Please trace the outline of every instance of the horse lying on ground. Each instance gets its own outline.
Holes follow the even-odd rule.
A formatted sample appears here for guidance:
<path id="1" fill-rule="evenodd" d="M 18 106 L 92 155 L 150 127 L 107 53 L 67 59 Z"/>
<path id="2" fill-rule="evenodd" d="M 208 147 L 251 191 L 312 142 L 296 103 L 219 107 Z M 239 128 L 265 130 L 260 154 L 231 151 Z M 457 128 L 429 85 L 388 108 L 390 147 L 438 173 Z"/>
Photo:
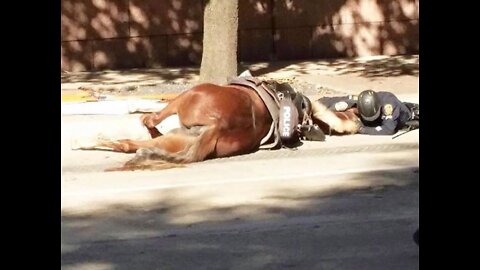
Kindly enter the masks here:
<path id="1" fill-rule="evenodd" d="M 274 149 L 282 146 L 282 132 L 279 128 L 283 122 L 283 129 L 288 128 L 289 120 L 285 118 L 280 110 L 280 96 L 287 94 L 281 86 L 285 86 L 291 90 L 288 84 L 279 84 L 252 78 L 248 79 L 238 79 L 224 86 L 206 83 L 197 85 L 183 92 L 168 103 L 166 107 L 158 112 L 141 115 L 140 120 L 150 133 L 151 140 L 137 141 L 127 139 L 121 140 L 98 140 L 94 145 L 80 146 L 76 149 L 93 150 L 107 150 L 129 153 L 136 153 L 135 157 L 129 161 L 123 167 L 112 170 L 158 169 L 175 167 L 171 164 L 182 164 L 202 161 L 208 159 L 233 156 L 255 152 L 259 149 Z M 332 130 L 338 133 L 356 133 L 358 129 L 357 119 L 341 114 L 337 115 L 318 102 L 310 103 L 306 97 L 296 92 L 295 100 L 298 110 L 297 114 L 290 113 L 294 116 L 298 115 L 298 122 L 304 124 L 313 116 L 313 121 L 322 125 L 324 131 Z M 175 114 L 179 117 L 180 127 L 161 135 L 156 126 L 168 117 Z M 291 116 L 289 111 L 287 116 Z"/>

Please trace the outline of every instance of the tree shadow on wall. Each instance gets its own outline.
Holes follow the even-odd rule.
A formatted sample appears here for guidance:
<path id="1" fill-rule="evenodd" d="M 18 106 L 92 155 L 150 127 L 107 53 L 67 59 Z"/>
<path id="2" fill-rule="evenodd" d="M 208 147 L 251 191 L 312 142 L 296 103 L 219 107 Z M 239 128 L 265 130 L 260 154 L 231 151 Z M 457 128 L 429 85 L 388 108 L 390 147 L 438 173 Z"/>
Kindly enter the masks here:
<path id="1" fill-rule="evenodd" d="M 258 71 L 258 75 L 285 67 L 283 61 L 314 59 L 343 58 L 369 54 L 380 54 L 397 55 L 418 53 L 418 1 L 414 0 L 371 1 L 349 0 L 333 1 L 249 0 L 239 2 L 238 63 L 265 61 L 275 62 L 275 64 Z M 184 1 L 172 0 L 150 0 L 146 1 L 134 0 L 114 0 L 102 2 L 94 1 L 62 0 L 62 69 L 70 71 L 145 68 L 173 66 L 200 66 L 203 43 L 203 11 L 207 1 L 188 0 Z M 361 75 L 369 77 L 388 75 L 393 76 L 409 74 L 418 74 L 418 64 L 383 63 L 376 61 L 366 65 Z M 342 66 L 342 62 L 331 62 L 344 73 L 351 69 L 355 70 L 361 62 L 355 64 Z"/>
<path id="2" fill-rule="evenodd" d="M 62 44 L 62 70 L 71 71 L 142 68 L 168 66 L 181 66 L 199 64 L 201 60 L 203 21 L 203 1 L 193 0 L 178 1 L 174 0 L 147 1 L 135 0 L 85 1 L 79 0 L 62 0 L 61 6 Z"/>
<path id="3" fill-rule="evenodd" d="M 267 1 L 249 0 L 248 4 L 251 9 L 248 16 L 242 13 L 239 19 L 240 27 L 239 59 L 243 61 L 268 60 L 267 55 L 274 55 L 274 61 L 255 71 L 255 75 L 259 76 L 289 66 L 293 61 L 310 60 L 327 60 L 340 74 L 355 73 L 367 77 L 411 75 L 418 76 L 418 57 L 408 57 L 412 54 L 418 54 L 418 14 L 417 1 L 413 0 L 409 1 L 362 1 L 358 0 L 328 1 Z M 370 54 L 377 55 L 406 55 L 406 57 L 399 57 L 365 60 L 345 59 Z M 274 10 L 267 15 L 272 19 L 269 24 L 261 19 L 266 10 Z M 267 31 L 271 24 L 275 27 L 274 31 Z M 264 28 L 258 28 L 258 26 L 263 24 Z M 263 51 L 257 51 L 262 47 Z M 267 44 L 262 46 L 257 44 Z M 297 72 L 302 73 L 302 69 Z"/>

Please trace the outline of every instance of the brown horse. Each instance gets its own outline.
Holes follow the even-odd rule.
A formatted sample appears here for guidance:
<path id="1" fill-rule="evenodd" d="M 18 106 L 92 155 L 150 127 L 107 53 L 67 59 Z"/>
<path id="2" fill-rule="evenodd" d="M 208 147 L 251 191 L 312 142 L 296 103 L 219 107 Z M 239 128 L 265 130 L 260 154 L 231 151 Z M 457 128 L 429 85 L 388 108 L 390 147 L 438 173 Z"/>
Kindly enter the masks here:
<path id="1" fill-rule="evenodd" d="M 270 143 L 275 139 L 272 135 L 273 119 L 268 107 L 256 91 L 244 85 L 233 84 L 222 86 L 207 83 L 197 85 L 181 94 L 167 104 L 167 106 L 158 112 L 142 115 L 140 119 L 150 133 L 152 139 L 143 141 L 136 141 L 127 139 L 111 141 L 107 140 L 98 141 L 94 146 L 79 148 L 83 149 L 107 149 L 119 152 L 136 153 L 135 157 L 126 163 L 122 168 L 113 170 L 158 169 L 172 167 L 172 163 L 179 164 L 198 162 L 203 160 L 251 153 L 259 149 L 261 145 Z M 314 102 L 312 108 L 315 123 L 323 123 L 338 133 L 355 133 L 358 127 L 354 119 L 338 117 L 318 102 Z M 175 114 L 179 117 L 180 127 L 162 135 L 155 127 L 168 117 Z"/>

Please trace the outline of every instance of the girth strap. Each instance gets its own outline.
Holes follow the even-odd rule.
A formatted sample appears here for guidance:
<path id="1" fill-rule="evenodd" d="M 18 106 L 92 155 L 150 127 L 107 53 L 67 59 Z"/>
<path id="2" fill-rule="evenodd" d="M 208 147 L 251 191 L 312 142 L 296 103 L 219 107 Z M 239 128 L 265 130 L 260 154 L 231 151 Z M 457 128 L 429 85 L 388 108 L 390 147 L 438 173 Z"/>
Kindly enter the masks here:
<path id="1" fill-rule="evenodd" d="M 227 84 L 234 85 L 238 85 L 245 86 L 251 88 L 256 91 L 256 92 L 262 100 L 267 108 L 272 118 L 272 124 L 268 133 L 261 141 L 260 149 L 271 149 L 276 147 L 281 144 L 280 135 L 278 128 L 279 114 L 279 109 L 280 105 L 279 100 L 275 93 L 270 89 L 266 85 L 263 81 L 253 77 L 235 77 L 230 80 Z M 272 137 L 270 136 L 274 136 L 274 141 L 269 144 L 264 144 Z"/>

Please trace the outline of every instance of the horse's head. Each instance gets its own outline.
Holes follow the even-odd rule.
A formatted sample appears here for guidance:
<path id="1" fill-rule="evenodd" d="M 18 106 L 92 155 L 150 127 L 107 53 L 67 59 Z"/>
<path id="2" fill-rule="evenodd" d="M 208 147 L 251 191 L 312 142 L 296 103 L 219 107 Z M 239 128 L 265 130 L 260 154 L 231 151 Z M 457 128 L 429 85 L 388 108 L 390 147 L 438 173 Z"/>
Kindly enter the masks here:
<path id="1" fill-rule="evenodd" d="M 279 83 L 270 81 L 269 86 L 276 94 L 279 98 L 280 102 L 280 113 L 279 126 L 282 142 L 286 145 L 296 145 L 302 137 L 307 140 L 323 141 L 325 138 L 324 132 L 317 126 L 313 125 L 312 114 L 312 103 L 306 96 L 299 92 L 295 91 L 291 85 L 287 83 Z"/>

